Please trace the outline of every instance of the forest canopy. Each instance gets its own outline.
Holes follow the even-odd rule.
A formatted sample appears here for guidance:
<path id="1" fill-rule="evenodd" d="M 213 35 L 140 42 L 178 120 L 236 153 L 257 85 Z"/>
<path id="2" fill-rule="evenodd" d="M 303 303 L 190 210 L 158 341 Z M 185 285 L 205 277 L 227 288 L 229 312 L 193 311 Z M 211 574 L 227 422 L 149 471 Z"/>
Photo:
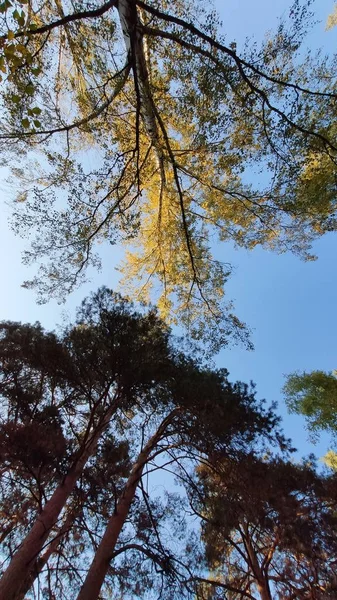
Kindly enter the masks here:
<path id="1" fill-rule="evenodd" d="M 253 385 L 230 381 L 226 369 L 212 369 L 184 354 L 155 310 L 139 312 L 126 300 L 104 287 L 83 302 L 74 321 L 56 332 L 45 331 L 39 324 L 0 322 L 0 560 L 0 597 L 9 600 L 38 599 L 77 600 L 153 598 L 172 600 L 258 600 L 326 600 L 336 595 L 336 475 L 317 474 L 313 461 L 291 461 L 292 444 L 283 436 L 275 407 L 257 399 Z"/>
<path id="2" fill-rule="evenodd" d="M 230 335 L 245 340 L 247 331 L 223 296 L 232 265 L 214 258 L 212 246 L 215 239 L 251 249 L 259 245 L 281 251 L 291 250 L 307 259 L 313 258 L 309 249 L 314 238 L 336 228 L 336 60 L 305 49 L 305 34 L 312 24 L 311 2 L 302 4 L 296 1 L 274 33 L 267 36 L 260 45 L 247 43 L 240 51 L 214 12 L 202 0 L 182 0 L 172 3 L 161 0 L 110 0 L 105 3 L 55 1 L 39 2 L 2 2 L 1 6 L 1 136 L 3 148 L 20 188 L 12 221 L 18 234 L 34 236 L 24 258 L 27 263 L 41 262 L 40 274 L 25 285 L 37 287 L 41 298 L 62 297 L 82 281 L 87 265 L 100 263 L 95 249 L 98 242 L 125 242 L 126 256 L 122 269 L 124 290 L 137 300 L 155 300 L 164 318 L 187 325 L 191 336 L 211 342 L 213 350 L 226 343 Z"/>
<path id="3" fill-rule="evenodd" d="M 230 384 L 226 370 L 212 370 L 201 366 L 174 347 L 167 328 L 153 311 L 139 313 L 127 302 L 107 289 L 102 289 L 82 303 L 75 322 L 57 334 L 44 331 L 40 325 L 3 322 L 0 326 L 0 398 L 1 408 L 0 439 L 1 563 L 0 596 L 9 600 L 21 599 L 37 585 L 47 597 L 89 599 L 99 598 L 100 588 L 116 597 L 125 591 L 126 597 L 164 587 L 169 597 L 193 594 L 193 569 L 187 561 L 180 563 L 183 545 L 174 544 L 174 537 L 183 542 L 185 511 L 182 498 L 165 483 L 166 494 L 156 492 L 148 484 L 155 472 L 175 475 L 184 486 L 193 481 L 189 474 L 200 461 L 208 465 L 208 457 L 217 451 L 233 457 L 253 451 L 257 443 L 260 449 L 271 442 L 285 451 L 290 446 L 279 430 L 279 420 L 273 411 L 255 398 L 254 390 L 241 383 Z"/>

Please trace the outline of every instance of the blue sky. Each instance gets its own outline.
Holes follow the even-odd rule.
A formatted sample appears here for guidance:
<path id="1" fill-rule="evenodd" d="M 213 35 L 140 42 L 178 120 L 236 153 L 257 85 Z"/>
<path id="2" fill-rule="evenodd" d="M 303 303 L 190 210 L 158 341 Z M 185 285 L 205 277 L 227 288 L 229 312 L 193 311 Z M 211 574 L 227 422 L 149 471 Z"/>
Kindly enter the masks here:
<path id="1" fill-rule="evenodd" d="M 258 396 L 265 397 L 269 401 L 278 400 L 280 412 L 284 418 L 285 433 L 290 436 L 303 455 L 313 451 L 321 456 L 327 449 L 328 439 L 324 438 L 315 448 L 308 442 L 303 419 L 287 415 L 281 393 L 285 374 L 297 370 L 310 370 L 315 369 L 330 370 L 337 368 L 336 351 L 337 330 L 336 317 L 337 299 L 336 264 L 337 236 L 330 233 L 315 244 L 314 251 L 319 256 L 316 262 L 306 263 L 291 255 L 278 255 L 259 249 L 249 252 L 241 250 L 236 251 L 228 245 L 219 247 L 216 252 L 224 261 L 234 263 L 235 271 L 227 287 L 227 297 L 235 301 L 236 314 L 252 328 L 255 351 L 250 352 L 238 347 L 230 347 L 222 352 L 217 361 L 219 365 L 229 368 L 232 380 L 256 381 Z M 53 328 L 61 321 L 64 314 L 71 318 L 75 308 L 87 293 L 103 284 L 116 288 L 118 278 L 114 268 L 121 255 L 120 249 L 110 246 L 102 249 L 103 269 L 101 273 L 92 272 L 91 283 L 72 294 L 63 306 L 54 302 L 41 306 L 36 305 L 33 292 L 22 289 L 20 283 L 34 273 L 21 265 L 20 254 L 25 244 L 11 233 L 6 222 L 10 211 L 4 203 L 11 198 L 11 190 L 3 179 L 0 183 L 1 198 L 3 205 L 0 226 L 1 280 L 3 284 L 0 296 L 0 318 L 27 322 L 39 320 L 46 328 Z M 239 0 L 233 1 L 217 0 L 216 5 L 221 14 L 229 39 L 241 40 L 247 35 L 259 40 L 265 31 L 277 25 L 277 16 L 289 11 L 289 3 L 285 0 L 275 0 L 271 3 L 264 0 Z M 318 0 L 315 9 L 320 20 L 309 40 L 313 48 L 322 45 L 329 51 L 336 45 L 337 29 L 328 32 L 324 31 L 326 18 L 333 8 L 333 0 Z"/>

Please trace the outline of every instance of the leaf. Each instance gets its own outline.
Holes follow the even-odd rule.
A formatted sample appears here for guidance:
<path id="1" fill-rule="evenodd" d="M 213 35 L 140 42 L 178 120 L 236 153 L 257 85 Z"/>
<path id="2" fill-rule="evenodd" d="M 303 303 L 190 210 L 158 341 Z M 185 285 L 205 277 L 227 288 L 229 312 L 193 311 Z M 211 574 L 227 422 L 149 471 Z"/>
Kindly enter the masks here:
<path id="1" fill-rule="evenodd" d="M 41 122 L 37 120 L 34 120 L 33 122 L 35 127 L 37 128 L 41 128 Z"/>
<path id="2" fill-rule="evenodd" d="M 35 107 L 31 109 L 32 114 L 36 115 L 40 115 L 42 111 L 41 110 L 39 107 Z"/>
<path id="3" fill-rule="evenodd" d="M 28 118 L 24 118 L 21 122 L 22 126 L 26 129 L 28 129 L 30 126 L 30 122 Z"/>
<path id="4" fill-rule="evenodd" d="M 34 85 L 30 83 L 31 84 L 28 84 L 25 90 L 25 93 L 29 95 L 33 95 L 35 90 L 35 86 Z"/>
<path id="5" fill-rule="evenodd" d="M 10 44 L 6 46 L 5 45 L 4 52 L 5 56 L 12 57 L 14 55 L 15 51 L 15 46 L 14 44 Z"/>
<path id="6" fill-rule="evenodd" d="M 8 40 L 10 41 L 14 39 L 15 37 L 15 33 L 13 32 L 15 31 L 9 30 L 7 36 Z"/>
<path id="7" fill-rule="evenodd" d="M 16 46 L 16 50 L 22 54 L 23 55 L 27 54 L 27 48 L 22 44 L 17 44 Z"/>

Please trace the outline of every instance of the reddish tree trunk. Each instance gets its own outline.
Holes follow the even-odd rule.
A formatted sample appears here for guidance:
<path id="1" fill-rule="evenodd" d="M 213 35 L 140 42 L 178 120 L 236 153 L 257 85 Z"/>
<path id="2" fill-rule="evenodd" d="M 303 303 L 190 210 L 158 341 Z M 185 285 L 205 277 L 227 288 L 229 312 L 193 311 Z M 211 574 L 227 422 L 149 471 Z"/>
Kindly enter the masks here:
<path id="1" fill-rule="evenodd" d="M 257 588 L 260 595 L 261 600 L 273 600 L 271 594 L 268 583 L 263 577 L 261 580 L 256 582 Z"/>
<path id="2" fill-rule="evenodd" d="M 249 531 L 247 526 L 243 529 L 245 530 L 245 534 L 243 538 L 248 554 L 249 559 L 252 572 L 255 578 L 255 582 L 260 596 L 261 600 L 273 600 L 271 594 L 269 586 L 268 578 L 264 576 L 260 566 L 258 560 L 256 553 L 251 542 Z"/>
<path id="3" fill-rule="evenodd" d="M 129 512 L 130 507 L 134 498 L 136 490 L 145 466 L 152 451 L 163 435 L 167 426 L 178 413 L 179 409 L 175 409 L 161 424 L 154 435 L 150 439 L 140 453 L 132 469 L 129 477 L 122 494 L 119 500 L 114 514 L 110 518 L 106 530 L 97 550 L 84 583 L 76 600 L 96 600 L 99 596 L 100 590 L 104 581 L 118 538 Z"/>
<path id="4" fill-rule="evenodd" d="M 86 443 L 82 453 L 73 465 L 65 477 L 63 481 L 56 489 L 45 505 L 42 511 L 38 516 L 32 528 L 13 557 L 8 567 L 4 573 L 0 581 L 0 600 L 18 600 L 22 597 L 22 593 L 34 570 L 35 562 L 59 516 L 74 488 L 78 479 L 81 474 L 88 459 L 94 452 L 101 434 L 107 426 L 112 416 L 116 409 L 115 403 L 106 414 L 100 425 L 91 435 L 89 439 Z"/>
<path id="5" fill-rule="evenodd" d="M 75 516 L 71 511 L 67 517 L 64 523 L 55 537 L 49 544 L 45 552 L 39 557 L 37 557 L 31 567 L 30 572 L 28 577 L 25 581 L 21 588 L 20 594 L 17 596 L 17 600 L 24 600 L 26 595 L 33 585 L 35 580 L 40 574 L 48 562 L 50 557 L 56 552 L 64 535 L 68 532 L 72 525 L 74 520 Z"/>

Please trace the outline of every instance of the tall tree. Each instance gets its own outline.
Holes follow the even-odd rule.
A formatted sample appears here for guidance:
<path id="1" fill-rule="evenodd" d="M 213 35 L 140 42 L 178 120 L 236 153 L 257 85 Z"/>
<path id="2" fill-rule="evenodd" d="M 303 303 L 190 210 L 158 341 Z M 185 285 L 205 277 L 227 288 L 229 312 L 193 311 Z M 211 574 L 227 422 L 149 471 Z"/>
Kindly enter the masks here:
<path id="1" fill-rule="evenodd" d="M 282 599 L 291 600 L 296 598 L 321 600 L 334 597 L 337 590 L 337 581 L 335 576 L 337 543 L 335 532 L 336 522 L 336 497 L 331 488 L 330 480 L 319 476 L 309 466 L 299 466 L 277 459 L 265 461 L 251 455 L 244 457 L 239 462 L 226 459 L 217 460 L 212 469 L 205 467 L 199 469 L 199 496 L 191 492 L 191 504 L 199 508 L 203 524 L 202 534 L 206 549 L 206 556 L 211 575 L 208 580 L 200 578 L 201 583 L 200 598 L 204 592 L 210 598 L 223 597 L 223 590 L 229 590 L 228 597 L 234 600 L 258 597 L 262 600 Z"/>
<path id="2" fill-rule="evenodd" d="M 288 376 L 285 384 L 283 388 L 288 408 L 291 412 L 305 416 L 310 430 L 314 433 L 318 433 L 324 429 L 336 437 L 337 432 L 337 374 L 335 371 L 328 373 L 321 371 L 313 371 L 309 373 L 294 373 Z"/>
<path id="3" fill-rule="evenodd" d="M 95 241 L 126 241 L 128 249 L 124 273 L 127 290 L 145 300 L 153 293 L 164 318 L 180 318 L 197 338 L 204 336 L 215 345 L 225 343 L 230 333 L 243 337 L 243 325 L 223 303 L 224 285 L 231 271 L 230 265 L 214 259 L 211 247 L 212 235 L 250 249 L 259 244 L 283 251 L 290 248 L 308 258 L 311 239 L 335 228 L 336 168 L 336 62 L 305 52 L 302 41 L 311 16 L 307 5 L 293 4 L 288 22 L 280 22 L 277 32 L 261 44 L 239 50 L 221 34 L 218 17 L 200 0 L 182 0 L 172 3 L 162 0 L 109 0 L 102 4 L 83 1 L 75 6 L 66 0 L 6 2 L 1 3 L 2 53 L 0 65 L 3 81 L 1 133 L 6 151 L 14 150 L 14 174 L 22 180 L 13 222 L 18 233 L 37 229 L 37 237 L 24 259 L 30 263 L 50 256 L 50 263 L 43 262 L 40 275 L 27 285 L 39 285 L 42 296 L 66 293 L 83 278 L 86 265 L 97 262 L 93 250 Z M 18 169 L 17 156 L 30 151 L 33 158 L 32 171 Z M 44 155 L 37 174 L 36 153 L 41 150 Z"/>
<path id="4" fill-rule="evenodd" d="M 76 325 L 64 333 L 59 339 L 53 334 L 44 334 L 40 327 L 6 323 L 2 325 L 1 350 L 2 444 L 3 468 L 2 475 L 10 481 L 19 476 L 18 487 L 27 478 L 28 508 L 34 498 L 38 515 L 30 531 L 13 556 L 0 585 L 1 594 L 9 598 L 13 597 L 12 584 L 17 591 L 29 574 L 29 568 L 41 550 L 73 491 L 86 463 L 95 452 L 103 432 L 108 428 L 113 416 L 125 406 L 131 410 L 134 403 L 146 397 L 150 403 L 154 385 L 164 377 L 165 365 L 168 361 L 169 353 L 167 333 L 153 312 L 143 317 L 135 312 L 122 300 L 112 296 L 108 290 L 101 290 L 91 302 L 84 303 Z M 27 526 L 27 514 L 23 520 Z"/>
<path id="5" fill-rule="evenodd" d="M 59 590 L 60 597 L 69 598 L 76 593 L 82 573 L 87 570 L 88 558 L 96 554 L 93 565 L 99 562 L 101 576 L 95 576 L 95 566 L 88 572 L 90 597 L 97 595 L 105 577 L 114 572 L 109 562 L 124 551 L 143 552 L 152 562 L 164 564 L 167 557 L 159 543 L 151 547 L 150 540 L 144 545 L 137 509 L 133 509 L 138 484 L 142 488 L 142 473 L 162 467 L 157 457 L 166 455 L 168 462 L 194 461 L 216 449 L 235 453 L 241 448 L 249 449 L 258 437 L 277 436 L 277 418 L 271 409 L 265 410 L 244 385 L 230 385 L 226 371 L 209 371 L 173 348 L 167 329 L 153 311 L 142 314 L 136 313 L 129 304 L 105 288 L 81 305 L 75 324 L 58 335 L 46 333 L 38 326 L 3 323 L 1 327 L 0 349 L 1 369 L 1 472 L 5 511 L 0 515 L 5 525 L 3 552 L 9 562 L 0 581 L 0 596 L 10 600 L 20 600 L 38 577 L 43 582 L 47 574 L 49 589 Z M 144 490 L 143 503 L 151 523 L 152 517 L 148 496 Z"/>

